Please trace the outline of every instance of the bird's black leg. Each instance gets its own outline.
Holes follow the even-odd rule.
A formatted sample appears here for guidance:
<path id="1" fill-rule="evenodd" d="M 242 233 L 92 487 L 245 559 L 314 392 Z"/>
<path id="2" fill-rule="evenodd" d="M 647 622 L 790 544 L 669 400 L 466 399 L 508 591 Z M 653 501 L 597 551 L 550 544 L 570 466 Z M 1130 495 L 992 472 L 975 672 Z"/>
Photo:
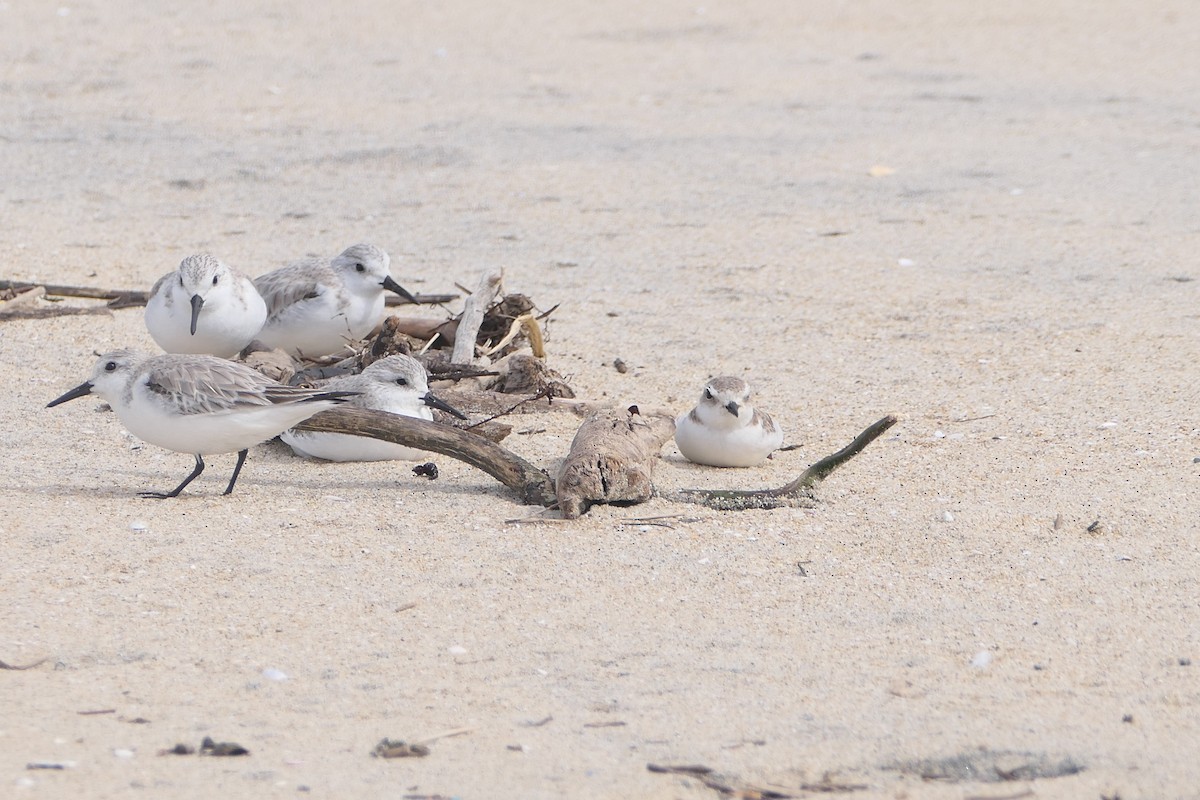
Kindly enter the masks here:
<path id="1" fill-rule="evenodd" d="M 139 493 L 140 496 L 149 498 L 160 499 L 172 498 L 178 496 L 183 489 L 191 482 L 203 472 L 205 465 L 201 455 L 197 454 L 195 457 L 195 468 L 175 489 L 167 493 L 146 491 Z"/>
<path id="2" fill-rule="evenodd" d="M 232 493 L 236 481 L 248 454 L 248 450 L 244 449 L 238 452 L 238 457 L 233 474 L 227 487 L 224 494 L 228 495 Z"/>

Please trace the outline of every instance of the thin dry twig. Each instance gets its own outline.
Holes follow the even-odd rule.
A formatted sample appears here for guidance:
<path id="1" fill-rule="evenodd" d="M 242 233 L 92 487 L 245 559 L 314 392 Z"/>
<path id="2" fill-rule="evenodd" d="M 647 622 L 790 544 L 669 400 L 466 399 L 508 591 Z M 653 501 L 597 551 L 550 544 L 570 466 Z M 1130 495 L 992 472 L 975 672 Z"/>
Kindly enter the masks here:
<path id="1" fill-rule="evenodd" d="M 43 659 L 23 665 L 13 665 L 0 660 L 0 669 L 6 670 L 21 671 L 31 669 L 40 665 L 48 660 L 48 658 L 42 658 Z"/>
<path id="2" fill-rule="evenodd" d="M 468 430 L 473 429 L 495 420 L 513 413 L 518 409 L 528 404 L 537 400 L 553 396 L 553 387 L 547 385 L 534 394 L 523 398 L 506 409 L 499 412 L 478 422 L 471 424 L 464 429 Z"/>
<path id="3" fill-rule="evenodd" d="M 786 800 L 797 796 L 787 792 L 770 788 L 750 785 L 737 785 L 717 776 L 712 768 L 702 765 L 685 765 L 679 766 L 648 764 L 647 770 L 657 773 L 682 775 L 694 778 L 708 788 L 739 800 Z"/>

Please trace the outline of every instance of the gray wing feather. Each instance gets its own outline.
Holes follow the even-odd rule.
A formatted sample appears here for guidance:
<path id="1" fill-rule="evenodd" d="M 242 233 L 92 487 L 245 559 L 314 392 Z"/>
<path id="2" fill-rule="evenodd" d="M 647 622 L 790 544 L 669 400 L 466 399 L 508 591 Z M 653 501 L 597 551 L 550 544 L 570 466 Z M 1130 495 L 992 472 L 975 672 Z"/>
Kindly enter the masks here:
<path id="1" fill-rule="evenodd" d="M 279 314 L 297 302 L 318 296 L 323 284 L 328 285 L 336 279 L 330 267 L 318 260 L 312 259 L 295 263 L 255 278 L 253 282 L 267 306 L 267 319 L 268 323 L 275 319 Z"/>

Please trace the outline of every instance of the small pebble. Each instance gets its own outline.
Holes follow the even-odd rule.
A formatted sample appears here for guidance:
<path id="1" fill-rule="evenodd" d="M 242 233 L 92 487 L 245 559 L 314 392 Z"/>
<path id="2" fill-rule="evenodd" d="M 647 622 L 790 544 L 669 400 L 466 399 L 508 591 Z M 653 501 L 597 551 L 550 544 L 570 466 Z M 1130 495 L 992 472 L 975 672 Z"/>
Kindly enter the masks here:
<path id="1" fill-rule="evenodd" d="M 125 748 L 113 748 L 113 755 L 120 759 L 132 759 L 135 755 L 135 751 Z"/>
<path id="2" fill-rule="evenodd" d="M 277 681 L 287 681 L 289 676 L 281 670 L 274 668 L 265 668 L 262 672 L 263 676 L 270 680 Z"/>
<path id="3" fill-rule="evenodd" d="M 954 517 L 952 512 L 948 511 L 943 511 L 941 519 L 945 522 L 950 522 L 954 521 Z"/>
<path id="4" fill-rule="evenodd" d="M 145 522 L 141 521 L 135 521 L 130 524 L 130 529 L 132 532 L 139 533 L 144 532 L 148 530 L 148 526 Z"/>
<path id="5" fill-rule="evenodd" d="M 468 652 L 466 648 L 458 645 L 455 645 L 448 648 L 448 653 L 455 655 L 463 655 Z"/>
<path id="6" fill-rule="evenodd" d="M 992 655 L 989 651 L 985 650 L 977 653 L 971 662 L 971 666 L 977 669 L 984 669 L 988 667 L 992 660 Z"/>

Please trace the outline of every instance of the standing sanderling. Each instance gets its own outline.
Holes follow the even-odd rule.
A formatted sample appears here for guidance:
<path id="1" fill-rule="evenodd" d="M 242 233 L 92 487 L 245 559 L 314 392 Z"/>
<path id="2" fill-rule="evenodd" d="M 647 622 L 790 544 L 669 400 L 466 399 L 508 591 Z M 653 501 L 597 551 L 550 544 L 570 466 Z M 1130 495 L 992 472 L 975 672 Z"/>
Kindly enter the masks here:
<path id="1" fill-rule="evenodd" d="M 258 277 L 253 282 L 267 304 L 267 322 L 256 338 L 268 346 L 281 348 L 294 355 L 314 358 L 337 352 L 350 341 L 362 339 L 380 322 L 384 306 L 383 290 L 390 290 L 415 303 L 416 299 L 396 282 L 389 272 L 390 258 L 384 250 L 369 244 L 356 244 L 329 261 L 310 259 L 287 266 Z"/>
<path id="2" fill-rule="evenodd" d="M 198 254 L 184 258 L 176 271 L 165 274 L 154 284 L 145 311 L 145 323 L 153 339 L 168 353 L 205 354 L 230 358 L 244 348 L 262 328 L 267 316 L 266 305 L 249 278 L 209 254 Z"/>
<path id="3" fill-rule="evenodd" d="M 750 388 L 744 380 L 734 377 L 716 377 L 708 382 L 698 404 L 688 413 L 678 417 L 675 436 L 676 444 L 685 458 L 696 463 L 724 467 L 744 467 L 758 465 L 782 444 L 783 432 L 767 413 L 754 409 L 748 402 Z"/>
<path id="4" fill-rule="evenodd" d="M 421 363 L 406 355 L 393 355 L 370 364 L 359 374 L 333 380 L 323 386 L 323 390 L 337 390 L 357 392 L 356 396 L 349 399 L 347 405 L 386 411 L 395 414 L 433 420 L 432 408 L 438 408 L 466 420 L 465 415 L 429 392 L 427 372 Z M 280 437 L 298 456 L 335 461 L 417 460 L 428 456 L 425 451 L 368 437 L 342 434 L 287 430 Z"/>
<path id="5" fill-rule="evenodd" d="M 201 455 L 237 452 L 239 458 L 224 494 L 231 494 L 250 447 L 267 440 L 309 417 L 343 402 L 354 392 L 306 390 L 277 384 L 245 365 L 210 356 L 172 354 L 149 357 L 131 350 L 119 350 L 101 355 L 89 380 L 47 404 L 49 408 L 94 392 L 110 404 L 127 430 L 142 440 L 170 450 L 195 455 L 195 469 L 171 492 L 141 492 L 141 496 L 159 498 L 175 497 L 203 471 L 205 465 Z"/>

